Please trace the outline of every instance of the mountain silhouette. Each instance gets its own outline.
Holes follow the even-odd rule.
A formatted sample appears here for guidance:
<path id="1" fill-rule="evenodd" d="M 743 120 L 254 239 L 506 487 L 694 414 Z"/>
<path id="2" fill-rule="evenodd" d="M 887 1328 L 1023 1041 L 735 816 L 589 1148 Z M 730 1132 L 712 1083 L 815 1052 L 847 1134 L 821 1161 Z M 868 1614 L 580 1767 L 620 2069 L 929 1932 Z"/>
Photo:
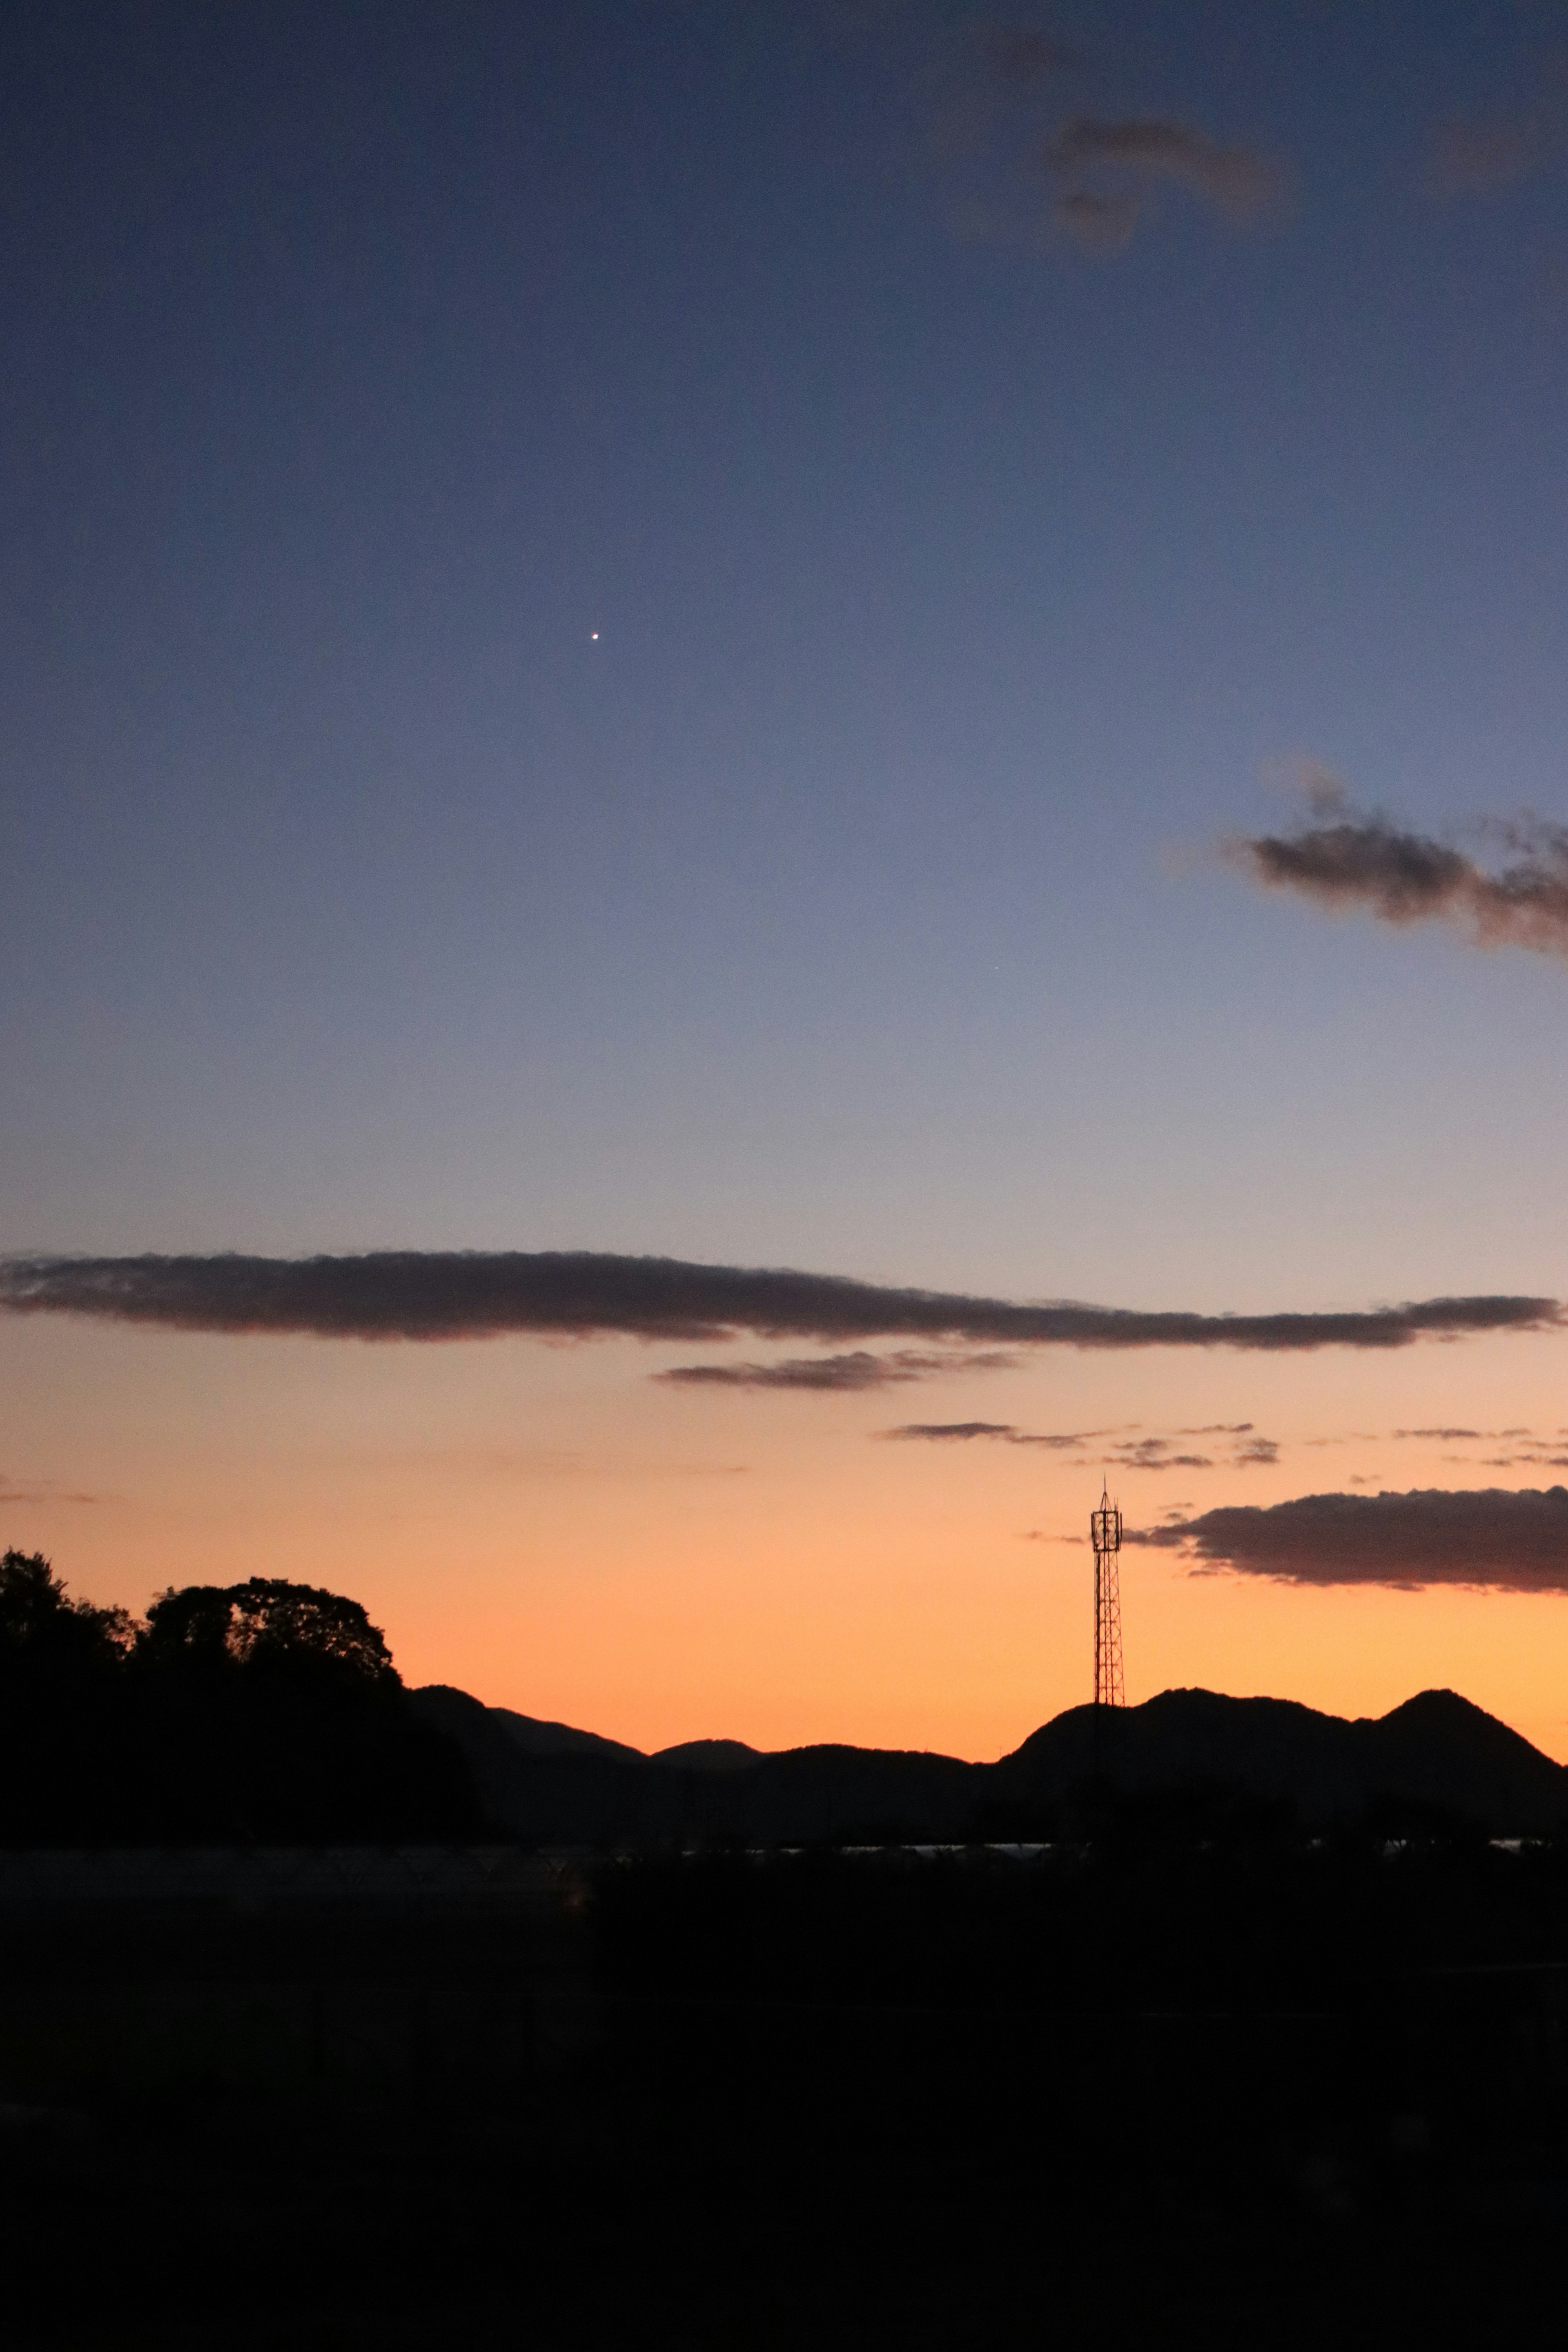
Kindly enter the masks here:
<path id="1" fill-rule="evenodd" d="M 710 1772 L 727 1772 L 745 1768 L 762 1759 L 766 1753 L 740 1741 L 726 1739 L 695 1739 L 654 1752 L 651 1760 L 663 1766 Z"/>
<path id="2" fill-rule="evenodd" d="M 1546 1834 L 1568 1815 L 1568 1771 L 1500 1721 L 1451 1690 L 1425 1691 L 1379 1718 L 1342 1719 L 1290 1701 L 1181 1688 L 1126 1709 L 1069 1708 L 994 1764 L 975 1764 L 936 1754 L 826 1745 L 765 1753 L 726 1740 L 687 1742 L 650 1757 L 593 1735 L 489 1708 L 465 1694 L 436 1685 L 412 1694 L 416 1706 L 462 1746 L 491 1817 L 528 1843 L 653 1845 L 689 1836 L 765 1844 L 1070 1834 L 1083 1792 L 1098 1789 L 1123 1798 L 1218 1792 L 1288 1810 L 1308 1826 L 1363 1819 L 1388 1807 L 1451 1817 L 1501 1835 Z"/>

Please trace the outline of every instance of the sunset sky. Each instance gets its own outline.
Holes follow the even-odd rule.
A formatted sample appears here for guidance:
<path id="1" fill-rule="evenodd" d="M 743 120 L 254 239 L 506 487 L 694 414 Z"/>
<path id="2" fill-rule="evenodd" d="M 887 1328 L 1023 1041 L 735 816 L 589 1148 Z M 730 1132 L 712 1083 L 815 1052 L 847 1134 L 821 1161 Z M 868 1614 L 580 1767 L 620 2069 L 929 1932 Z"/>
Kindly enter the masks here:
<path id="1" fill-rule="evenodd" d="M 405 1675 L 635 1742 L 842 1739 L 991 1758 L 1089 1690 L 1089 1511 L 1107 1475 L 1133 1535 L 1121 1563 L 1128 1698 L 1188 1684 L 1366 1714 L 1447 1684 L 1568 1760 L 1568 1332 L 1563 1218 L 1568 1116 L 1568 14 L 1546 2 L 973 7 L 920 0 L 583 0 L 580 5 L 14 0 L 0 17 L 4 693 L 0 697 L 0 1542 L 45 1549 L 77 1593 L 139 1607 L 165 1584 L 284 1574 L 363 1599 Z M 539 1306 L 556 1253 L 591 1253 L 592 1308 Z M 795 1310 L 751 1269 L 849 1278 Z M 1009 1321 L 1009 1305 L 1066 1300 L 1133 1318 Z M 678 1261 L 650 1323 L 628 1258 Z M 292 1261 L 420 1255 L 305 1278 Z M 696 1267 L 741 1270 L 712 1314 Z M 229 1251 L 268 1260 L 237 1306 Z"/>

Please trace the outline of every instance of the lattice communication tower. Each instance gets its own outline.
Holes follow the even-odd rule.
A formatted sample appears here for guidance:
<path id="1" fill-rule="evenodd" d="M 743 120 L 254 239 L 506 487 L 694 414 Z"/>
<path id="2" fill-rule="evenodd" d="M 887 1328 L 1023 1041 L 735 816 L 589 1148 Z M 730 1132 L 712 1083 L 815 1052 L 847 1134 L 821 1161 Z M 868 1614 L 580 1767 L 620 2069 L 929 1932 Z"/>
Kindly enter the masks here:
<path id="1" fill-rule="evenodd" d="M 1095 1600 L 1094 1706 L 1124 1707 L 1124 1696 L 1119 1581 L 1119 1557 L 1122 1538 L 1122 1520 L 1119 1507 L 1111 1504 L 1103 1483 L 1100 1506 L 1091 1513 L 1090 1528 L 1094 1554 Z"/>

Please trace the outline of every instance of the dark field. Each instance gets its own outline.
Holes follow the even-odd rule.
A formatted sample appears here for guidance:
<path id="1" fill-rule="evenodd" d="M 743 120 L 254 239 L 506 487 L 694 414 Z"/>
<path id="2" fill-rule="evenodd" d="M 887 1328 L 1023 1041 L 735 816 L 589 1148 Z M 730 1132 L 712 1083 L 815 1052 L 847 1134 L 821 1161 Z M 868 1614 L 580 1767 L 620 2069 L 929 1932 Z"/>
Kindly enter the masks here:
<path id="1" fill-rule="evenodd" d="M 1308 1843 L 1265 1822 L 1183 1823 L 1165 1813 L 1120 1819 L 1092 1844 L 1045 1853 L 718 1855 L 567 1866 L 512 1861 L 509 1883 L 476 1894 L 376 1856 L 336 1894 L 277 1874 L 276 1894 L 133 1892 L 137 1865 L 121 1862 L 118 1896 L 8 1892 L 1 2152 L 8 2337 L 26 2345 L 862 2345 L 1142 2342 L 1184 2331 L 1303 2342 L 1347 2327 L 1483 2333 L 1556 2301 L 1557 2251 L 1568 2216 L 1568 1856 L 1551 1844 L 1509 1851 L 1452 1830 Z"/>

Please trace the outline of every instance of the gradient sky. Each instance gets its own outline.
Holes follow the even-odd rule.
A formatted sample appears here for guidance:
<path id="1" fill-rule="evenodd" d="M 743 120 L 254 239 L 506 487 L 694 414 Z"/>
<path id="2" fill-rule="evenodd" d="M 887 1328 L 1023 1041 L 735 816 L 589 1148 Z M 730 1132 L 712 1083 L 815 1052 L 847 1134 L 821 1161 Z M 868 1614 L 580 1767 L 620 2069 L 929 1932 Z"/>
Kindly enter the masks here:
<path id="1" fill-rule="evenodd" d="M 1568 960 L 1259 885 L 1225 841 L 1313 826 L 1310 783 L 1497 867 L 1500 822 L 1568 820 L 1568 11 L 1555 5 L 129 5 L 14 0 L 0 18 L 4 469 L 0 1253 L 581 1249 L 807 1269 L 994 1297 L 1265 1314 L 1488 1292 L 1562 1296 Z M 1088 1686 L 1086 1521 L 1107 1455 L 1131 1525 L 1316 1494 L 1564 1484 L 1568 1335 L 1510 1332 L 1382 1352 L 1040 1351 L 868 1391 L 658 1383 L 660 1369 L 822 1353 L 806 1347 L 233 1338 L 0 1314 L 0 1540 L 45 1548 L 76 1591 L 140 1605 L 165 1582 L 287 1573 L 363 1598 L 406 1675 L 632 1740 L 838 1738 L 996 1755 Z M 1283 1584 L 1144 1546 L 1124 1564 L 1128 1696 L 1189 1682 L 1367 1712 L 1449 1683 L 1568 1758 L 1568 1595 Z M 1095 1438 L 1063 1450 L 877 1433 L 972 1420 Z M 1177 1433 L 1249 1422 L 1275 1457 Z"/>

